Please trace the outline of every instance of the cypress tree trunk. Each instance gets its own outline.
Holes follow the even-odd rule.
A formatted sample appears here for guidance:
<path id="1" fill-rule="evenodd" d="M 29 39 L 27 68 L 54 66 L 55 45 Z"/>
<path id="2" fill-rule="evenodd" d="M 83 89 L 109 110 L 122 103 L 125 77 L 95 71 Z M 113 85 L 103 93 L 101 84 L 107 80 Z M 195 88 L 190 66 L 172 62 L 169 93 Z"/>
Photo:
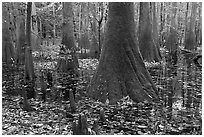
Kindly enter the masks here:
<path id="1" fill-rule="evenodd" d="M 139 40 L 139 46 L 141 54 L 144 60 L 151 62 L 152 61 L 158 61 L 162 58 L 160 57 L 159 56 L 159 50 L 156 46 L 153 39 L 152 32 L 152 26 L 150 18 L 150 7 L 148 2 L 141 2 L 140 5 L 140 9 L 139 26 L 139 32 L 138 36 Z"/>
<path id="2" fill-rule="evenodd" d="M 34 74 L 34 69 L 32 55 L 31 38 L 31 14 L 32 6 L 32 2 L 28 2 L 27 7 L 27 12 L 26 29 L 26 44 L 27 42 L 25 53 L 25 81 L 27 85 L 28 83 L 28 89 L 27 93 L 28 99 L 31 98 L 35 98 L 34 83 L 35 82 L 34 77 L 35 77 Z"/>
<path id="3" fill-rule="evenodd" d="M 26 37 L 25 32 L 25 19 L 23 15 L 22 15 L 18 17 L 17 16 L 16 27 L 16 34 L 17 38 L 16 47 L 16 64 L 24 64 L 25 60 L 25 42 L 26 38 L 24 37 Z M 21 12 L 23 12 L 22 10 Z"/>
<path id="4" fill-rule="evenodd" d="M 72 58 L 71 60 L 67 59 L 70 57 L 66 56 L 65 60 L 64 58 L 60 58 L 58 62 L 58 67 L 60 70 L 65 72 L 69 70 L 69 69 L 74 70 L 76 69 L 74 68 L 78 68 L 79 64 L 78 65 L 78 60 L 75 54 L 74 36 L 73 31 L 74 31 L 73 24 L 73 18 L 72 3 L 70 2 L 64 2 L 63 5 L 63 22 L 62 33 L 63 35 L 62 40 L 62 44 L 65 45 L 67 51 L 68 50 L 69 50 Z"/>
<path id="5" fill-rule="evenodd" d="M 145 67 L 144 63 L 139 51 L 139 46 L 138 42 L 136 38 L 135 29 L 136 28 L 134 18 L 134 4 L 125 2 L 125 3 L 119 2 L 121 3 L 109 3 L 109 8 L 108 21 L 106 25 L 106 30 L 104 42 L 98 68 L 95 74 L 92 79 L 90 84 L 88 88 L 88 93 L 90 97 L 103 102 L 109 101 L 111 105 L 115 103 L 124 96 L 129 95 L 134 101 L 138 102 L 146 100 L 150 100 L 157 99 L 157 91 L 153 82 L 150 75 Z"/>
<path id="6" fill-rule="evenodd" d="M 14 48 L 12 44 L 11 33 L 9 29 L 10 20 L 9 19 L 9 12 L 8 7 L 10 3 L 6 3 L 8 2 L 2 4 L 2 61 L 7 63 L 8 64 L 15 63 L 13 62 L 14 60 Z"/>
<path id="7" fill-rule="evenodd" d="M 99 47 L 98 49 L 97 36 L 97 26 L 96 22 L 97 24 L 96 19 L 96 8 L 95 4 L 91 4 L 92 8 L 91 11 L 93 12 L 91 12 L 94 19 L 93 20 L 91 23 L 91 27 L 92 31 L 91 30 L 92 34 L 92 38 L 91 42 L 90 53 L 92 57 L 97 58 L 98 57 Z"/>
<path id="8" fill-rule="evenodd" d="M 162 57 L 161 56 L 159 42 L 159 34 L 157 26 L 158 26 L 156 12 L 156 3 L 154 2 L 152 2 L 152 17 L 153 15 L 152 24 L 152 29 L 153 33 L 152 31 L 153 37 L 155 48 L 152 50 L 155 50 L 154 55 L 154 60 L 156 61 L 160 61 Z"/>
<path id="9" fill-rule="evenodd" d="M 177 13 L 177 4 L 178 3 L 174 2 L 172 4 L 171 20 L 171 25 L 169 34 L 167 39 L 166 46 L 169 51 L 169 57 L 171 61 L 173 61 L 174 64 L 178 63 L 177 62 L 177 55 L 178 43 L 178 39 L 177 24 L 176 25 L 177 21 L 176 23 L 177 19 L 176 21 L 177 15 L 176 17 Z"/>
<path id="10" fill-rule="evenodd" d="M 185 40 L 185 49 L 194 50 L 195 50 L 195 49 L 197 46 L 195 31 L 195 27 L 196 15 L 197 4 L 196 2 L 192 2 L 192 7 L 191 12 L 190 21 L 187 25 L 186 27 Z"/>

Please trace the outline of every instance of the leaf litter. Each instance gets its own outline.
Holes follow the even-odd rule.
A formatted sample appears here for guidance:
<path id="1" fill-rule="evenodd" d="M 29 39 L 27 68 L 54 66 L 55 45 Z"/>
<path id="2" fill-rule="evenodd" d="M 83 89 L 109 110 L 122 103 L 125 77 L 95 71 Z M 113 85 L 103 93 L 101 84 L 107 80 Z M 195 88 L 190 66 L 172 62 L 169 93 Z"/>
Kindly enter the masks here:
<path id="1" fill-rule="evenodd" d="M 152 103 L 148 102 L 136 103 L 132 101 L 129 97 L 125 97 L 119 101 L 116 105 L 112 105 L 104 104 L 86 97 L 86 87 L 94 73 L 99 61 L 95 59 L 79 59 L 79 68 L 81 75 L 77 85 L 78 93 L 77 92 L 78 100 L 76 101 L 77 109 L 76 113 L 71 113 L 69 101 L 64 101 L 61 99 L 53 101 L 42 102 L 40 98 L 29 100 L 31 105 L 35 110 L 31 112 L 23 111 L 21 106 L 22 98 L 21 96 L 10 96 L 3 94 L 2 100 L 2 135 L 13 135 L 17 134 L 22 135 L 69 135 L 73 134 L 72 129 L 72 122 L 77 119 L 80 113 L 86 114 L 89 127 L 92 129 L 94 124 L 94 120 L 99 120 L 98 124 L 99 134 L 110 135 L 150 135 L 154 134 L 161 135 L 175 135 L 179 134 L 183 135 L 190 134 L 202 134 L 202 127 L 201 129 L 202 122 L 201 111 L 199 115 L 192 115 L 192 111 L 199 111 L 192 108 L 188 109 L 184 108 L 177 110 L 177 117 L 169 119 L 167 116 L 168 112 L 168 108 L 161 103 Z M 45 62 L 43 66 L 42 64 L 35 62 L 35 71 L 48 68 L 53 69 L 55 64 Z M 8 85 L 9 79 L 3 79 L 2 86 L 3 93 L 8 89 L 12 91 Z M 159 73 L 157 66 L 162 64 L 145 63 L 147 66 L 157 68 L 149 71 L 152 73 Z M 101 108 L 104 110 L 105 120 L 101 121 L 99 119 Z M 158 84 L 158 88 L 165 90 L 164 84 Z M 199 91 L 200 86 L 196 87 Z M 154 76 L 153 80 L 157 82 Z M 188 82 L 187 85 L 193 82 Z"/>

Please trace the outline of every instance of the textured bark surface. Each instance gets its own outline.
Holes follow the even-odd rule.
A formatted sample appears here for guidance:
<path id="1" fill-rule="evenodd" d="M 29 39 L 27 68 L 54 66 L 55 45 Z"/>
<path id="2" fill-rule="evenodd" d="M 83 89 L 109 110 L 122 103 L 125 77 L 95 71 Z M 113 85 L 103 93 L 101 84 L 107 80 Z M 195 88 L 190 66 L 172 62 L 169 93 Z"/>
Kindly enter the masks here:
<path id="1" fill-rule="evenodd" d="M 28 2 L 27 7 L 27 12 L 26 29 L 26 43 L 27 43 L 25 51 L 25 76 L 24 74 L 25 79 L 25 83 L 28 87 L 27 91 L 27 95 L 28 99 L 33 98 L 35 98 L 36 94 L 34 88 L 35 79 L 34 68 L 32 55 L 31 38 L 31 14 L 32 6 L 32 2 Z"/>
<path id="2" fill-rule="evenodd" d="M 152 34 L 152 26 L 150 18 L 150 7 L 148 2 L 141 2 L 140 5 L 140 9 L 139 26 L 139 32 L 138 36 L 139 40 L 139 46 L 141 54 L 144 60 L 151 62 L 152 61 L 159 61 L 160 59 L 158 51 L 159 51 L 154 42 Z"/>
<path id="3" fill-rule="evenodd" d="M 166 46 L 170 53 L 174 54 L 178 48 L 178 34 L 176 28 L 177 30 L 177 23 L 176 25 L 177 21 L 176 23 L 177 19 L 176 21 L 177 15 L 176 17 L 177 11 L 177 3 L 175 2 L 173 2 L 172 5 L 171 21 L 171 25 L 169 34 L 167 39 Z"/>
<path id="4" fill-rule="evenodd" d="M 8 15 L 9 13 L 7 9 L 7 5 L 8 3 L 5 4 L 5 2 L 2 6 L 2 35 L 3 33 L 2 38 L 2 61 L 8 63 L 6 64 L 10 64 L 13 63 L 14 59 L 13 61 L 14 57 L 14 48 L 12 44 L 11 36 L 11 32 L 9 30 L 9 25 L 10 23 Z"/>
<path id="5" fill-rule="evenodd" d="M 73 18 L 72 3 L 68 2 L 64 2 L 63 5 L 63 22 L 62 35 L 63 33 L 62 44 L 64 44 L 66 47 L 66 49 L 70 49 L 70 50 L 75 47 L 74 44 L 73 25 Z"/>
<path id="6" fill-rule="evenodd" d="M 30 81 L 34 80 L 34 69 L 32 55 L 31 40 L 31 14 L 32 6 L 32 2 L 28 2 L 27 9 L 27 13 L 26 28 L 26 42 L 27 44 L 25 52 L 25 76 L 26 80 L 32 80 Z"/>
<path id="7" fill-rule="evenodd" d="M 78 65 L 78 60 L 75 54 L 74 34 L 73 31 L 74 31 L 73 24 L 73 18 L 72 3 L 70 2 L 64 2 L 63 5 L 63 20 L 62 35 L 63 33 L 62 40 L 62 44 L 65 45 L 66 49 L 71 51 L 71 54 L 72 58 L 73 59 L 69 60 L 66 58 L 68 57 L 59 59 L 58 63 L 58 67 L 60 71 L 64 71 L 65 72 L 69 70 L 70 69 L 73 69 L 78 68 L 79 64 Z M 71 68 L 70 67 L 71 65 Z"/>
<path id="8" fill-rule="evenodd" d="M 97 26 L 96 22 L 97 24 L 96 19 L 96 7 L 93 3 L 91 6 L 92 10 L 91 8 L 92 14 L 92 15 L 94 19 L 91 23 L 92 34 L 90 52 L 91 57 L 96 57 L 94 58 L 98 57 L 99 49 L 97 41 Z"/>
<path id="9" fill-rule="evenodd" d="M 40 44 L 40 38 L 38 34 L 38 27 L 37 18 L 36 9 L 35 2 L 32 2 L 32 6 L 31 17 L 31 33 L 32 31 L 31 36 L 31 43 L 32 51 L 35 51 L 41 48 L 39 46 Z"/>
<path id="10" fill-rule="evenodd" d="M 136 28 L 134 20 L 134 3 L 109 3 L 109 9 L 108 20 L 106 28 L 104 43 L 98 67 L 94 76 L 88 88 L 88 93 L 90 97 L 103 102 L 109 101 L 112 104 L 116 103 L 120 99 L 124 96 L 129 95 L 134 101 L 138 102 L 148 100 L 156 99 L 157 97 L 156 93 L 157 91 L 149 73 L 146 69 L 143 61 L 141 56 L 139 52 L 139 45 L 137 39 L 136 41 L 135 28 Z"/>
<path id="11" fill-rule="evenodd" d="M 152 17 L 153 15 L 152 20 L 152 27 L 153 27 L 152 29 L 153 33 L 152 31 L 153 35 L 153 38 L 155 46 L 155 50 L 156 50 L 154 53 L 154 60 L 156 61 L 160 61 L 162 57 L 160 52 L 159 37 L 159 33 L 157 25 L 158 27 L 157 19 L 158 21 L 157 17 L 156 12 L 157 14 L 156 9 L 156 3 L 154 2 L 152 2 Z"/>
<path id="12" fill-rule="evenodd" d="M 22 15 L 18 17 L 17 16 L 16 29 L 16 35 L 17 39 L 16 48 L 16 64 L 24 64 L 25 60 L 25 39 L 26 41 L 25 36 L 26 38 L 25 31 L 25 19 Z"/>
<path id="13" fill-rule="evenodd" d="M 194 50 L 195 50 L 195 49 L 197 46 L 195 31 L 196 15 L 195 17 L 197 8 L 197 4 L 196 2 L 192 2 L 192 9 L 191 11 L 190 22 L 188 22 L 186 26 L 185 41 L 185 49 Z"/>

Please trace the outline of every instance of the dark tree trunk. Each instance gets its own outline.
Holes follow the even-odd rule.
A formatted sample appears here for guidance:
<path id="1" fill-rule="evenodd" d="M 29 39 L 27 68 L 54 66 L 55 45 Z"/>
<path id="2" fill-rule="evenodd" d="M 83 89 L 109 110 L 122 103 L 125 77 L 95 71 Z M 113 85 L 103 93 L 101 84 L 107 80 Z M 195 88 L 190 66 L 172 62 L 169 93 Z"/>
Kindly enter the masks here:
<path id="1" fill-rule="evenodd" d="M 97 24 L 96 19 L 96 6 L 94 4 L 90 4 L 92 5 L 92 10 L 91 8 L 93 18 L 94 18 L 91 23 L 91 27 L 92 31 L 91 30 L 92 34 L 92 37 L 90 51 L 91 57 L 97 58 L 98 57 L 99 49 L 97 41 L 97 26 L 96 22 Z"/>
<path id="2" fill-rule="evenodd" d="M 167 39 L 166 46 L 169 51 L 169 59 L 174 62 L 172 63 L 175 64 L 177 63 L 177 56 L 178 42 L 179 38 L 178 40 L 178 33 L 176 29 L 177 29 L 177 24 L 176 20 L 177 16 L 176 17 L 177 13 L 177 4 L 178 3 L 174 2 L 172 4 L 171 20 L 171 25 L 169 34 Z"/>
<path id="3" fill-rule="evenodd" d="M 62 45 L 63 43 L 66 47 L 66 49 L 72 50 L 70 49 L 74 48 L 74 42 L 73 27 L 73 20 L 72 20 L 73 18 L 72 3 L 66 2 L 64 3 L 63 4 L 63 22 L 62 35 L 63 33 L 62 41 Z"/>
<path id="4" fill-rule="evenodd" d="M 124 96 L 129 95 L 134 101 L 138 102 L 146 100 L 150 100 L 157 99 L 157 91 L 155 86 L 152 80 L 150 75 L 145 67 L 144 63 L 139 51 L 139 45 L 136 39 L 135 28 L 136 28 L 134 18 L 134 3 L 109 3 L 109 8 L 108 21 L 106 25 L 107 30 L 106 30 L 104 42 L 98 68 L 88 88 L 88 93 L 90 97 L 104 102 L 108 101 L 112 104 L 116 103 L 120 99 Z"/>
<path id="5" fill-rule="evenodd" d="M 14 48 L 12 44 L 11 33 L 9 29 L 9 22 L 10 24 L 9 17 L 9 11 L 7 10 L 8 6 L 9 3 L 3 3 L 2 6 L 2 61 L 5 62 L 7 63 L 5 64 L 10 64 L 14 63 Z"/>
<path id="6" fill-rule="evenodd" d="M 196 16 L 197 4 L 196 2 L 192 2 L 192 7 L 190 21 L 187 25 L 186 27 L 185 42 L 185 49 L 194 50 L 196 49 L 197 45 L 195 31 L 195 26 Z"/>
<path id="7" fill-rule="evenodd" d="M 98 22 L 98 42 L 99 48 L 98 46 L 99 50 L 98 48 L 99 51 L 98 56 L 98 60 L 100 58 L 102 46 L 102 40 L 101 29 L 103 18 L 103 4 L 101 1 L 99 5 L 99 10 L 100 14 Z"/>
<path id="8" fill-rule="evenodd" d="M 79 66 L 77 57 L 75 53 L 76 48 L 75 50 L 74 37 L 73 19 L 72 3 L 70 2 L 64 2 L 63 5 L 63 18 L 62 37 L 62 44 L 65 45 L 66 49 L 70 51 L 71 57 L 72 59 L 70 60 L 68 56 L 64 59 L 65 58 L 60 58 L 58 62 L 58 67 L 60 70 L 65 72 L 70 70 L 77 70 L 75 69 Z"/>
<path id="9" fill-rule="evenodd" d="M 32 6 L 32 2 L 28 2 L 27 7 L 27 12 L 26 33 L 26 41 L 27 43 L 25 53 L 25 81 L 28 86 L 28 90 L 27 93 L 28 99 L 31 98 L 35 98 L 34 83 L 35 80 L 34 79 L 35 75 L 34 77 L 34 69 L 32 56 L 31 39 L 31 16 Z"/>
<path id="10" fill-rule="evenodd" d="M 152 61 L 158 61 L 162 58 L 160 57 L 159 56 L 159 50 L 156 46 L 153 39 L 152 32 L 152 26 L 150 18 L 150 7 L 148 2 L 141 2 L 140 5 L 140 9 L 139 26 L 139 32 L 138 36 L 139 40 L 139 46 L 141 54 L 144 60 L 151 62 Z"/>
<path id="11" fill-rule="evenodd" d="M 157 22 L 156 7 L 156 3 L 154 2 L 152 2 L 152 29 L 153 37 L 155 48 L 152 50 L 156 50 L 154 52 L 154 60 L 156 61 L 160 61 L 162 57 L 161 56 L 159 42 L 159 37 L 158 26 L 157 28 L 158 24 Z"/>
<path id="12" fill-rule="evenodd" d="M 25 32 L 25 18 L 23 16 L 19 16 L 17 21 L 18 25 L 16 26 L 18 26 L 17 31 L 17 40 L 16 49 L 17 47 L 16 52 L 16 64 L 24 64 L 25 60 L 25 42 L 26 38 L 24 37 L 26 37 Z"/>
<path id="13" fill-rule="evenodd" d="M 164 38 L 163 33 L 165 21 L 165 16 L 162 14 L 164 14 L 163 9 L 164 6 L 163 3 L 162 1 L 160 7 L 161 7 L 160 12 L 160 23 L 161 21 L 160 28 L 160 44 L 161 46 L 165 45 L 163 44 L 164 42 Z"/>

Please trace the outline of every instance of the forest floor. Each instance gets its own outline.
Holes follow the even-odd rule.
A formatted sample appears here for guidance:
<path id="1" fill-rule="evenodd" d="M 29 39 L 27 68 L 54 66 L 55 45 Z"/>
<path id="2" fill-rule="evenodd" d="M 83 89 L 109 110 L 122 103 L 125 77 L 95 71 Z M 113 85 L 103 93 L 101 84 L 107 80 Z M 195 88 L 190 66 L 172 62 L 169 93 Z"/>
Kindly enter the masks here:
<path id="1" fill-rule="evenodd" d="M 53 70 L 56 66 L 57 50 L 54 46 L 44 49 L 43 55 L 39 52 L 34 53 L 34 61 L 35 73 L 37 78 L 36 83 L 36 91 L 39 93 L 39 79 L 40 71 L 48 69 L 52 70 L 54 85 L 48 97 L 46 102 L 43 102 L 39 94 L 35 99 L 30 99 L 29 101 L 31 105 L 35 110 L 31 112 L 22 111 L 21 103 L 23 99 L 18 93 L 20 88 L 21 73 L 10 70 L 6 67 L 3 67 L 2 80 L 2 135 L 9 135 L 69 135 L 73 134 L 72 127 L 72 122 L 78 119 L 79 114 L 84 113 L 87 118 L 89 130 L 93 130 L 94 121 L 98 120 L 98 134 L 107 135 L 144 135 L 193 135 L 202 134 L 202 121 L 201 108 L 202 104 L 201 95 L 202 71 L 197 69 L 192 65 L 189 69 L 195 76 L 188 77 L 188 71 L 182 67 L 180 69 L 178 64 L 176 70 L 178 79 L 176 80 L 181 80 L 183 77 L 181 89 L 176 89 L 177 86 L 173 86 L 175 82 L 175 76 L 167 73 L 172 67 L 166 68 L 165 62 L 157 63 L 145 63 L 160 93 L 161 102 L 156 104 L 147 102 L 139 103 L 133 102 L 129 97 L 125 97 L 119 101 L 116 105 L 104 104 L 90 99 L 86 97 L 86 88 L 98 64 L 98 59 L 79 59 L 79 66 L 80 76 L 76 86 L 77 90 L 76 95 L 76 101 L 77 109 L 75 113 L 71 113 L 69 101 L 64 101 L 61 93 L 56 90 L 58 80 L 62 77 Z M 173 98 L 170 93 L 171 89 L 176 90 L 182 90 L 184 93 L 182 99 L 179 99 L 172 104 L 170 104 L 172 100 L 167 98 L 169 97 Z M 99 116 L 102 108 L 105 113 L 105 121 L 102 121 Z M 178 74 L 181 70 L 182 74 L 181 78 Z M 53 95 L 56 98 L 53 100 Z"/>

